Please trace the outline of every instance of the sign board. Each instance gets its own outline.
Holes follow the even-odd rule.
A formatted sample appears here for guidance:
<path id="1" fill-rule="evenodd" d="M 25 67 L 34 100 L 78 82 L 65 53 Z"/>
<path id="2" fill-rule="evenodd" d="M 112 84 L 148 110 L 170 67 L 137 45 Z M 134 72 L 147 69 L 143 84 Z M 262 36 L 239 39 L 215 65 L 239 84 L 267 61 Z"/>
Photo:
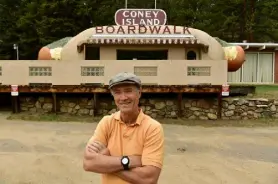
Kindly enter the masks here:
<path id="1" fill-rule="evenodd" d="M 188 27 L 184 27 L 180 28 L 180 29 L 175 26 L 167 26 L 169 25 L 161 26 L 149 26 L 141 25 L 137 26 L 139 27 L 137 30 L 136 26 L 132 25 L 128 26 L 121 26 L 121 25 L 117 27 L 113 26 L 97 26 L 95 27 L 96 35 L 103 34 L 120 34 L 125 36 L 123 37 L 129 37 L 126 35 L 135 34 L 151 34 L 153 38 L 153 35 L 160 35 L 157 37 L 161 37 L 161 35 L 167 36 L 168 35 L 180 35 L 180 38 L 190 37 L 191 38 L 195 37 L 191 34 L 191 33 Z M 108 36 L 106 35 L 105 35 L 106 37 Z"/>
<path id="2" fill-rule="evenodd" d="M 19 94 L 18 89 L 18 85 L 11 85 L 11 96 L 18 96 Z"/>
<path id="3" fill-rule="evenodd" d="M 223 85 L 222 86 L 222 96 L 229 96 L 229 85 L 227 84 Z"/>
<path id="4" fill-rule="evenodd" d="M 165 25 L 167 21 L 167 16 L 164 10 L 160 9 L 121 9 L 117 10 L 114 17 L 116 25 L 120 25 L 124 26 L 134 25 L 132 26 L 139 25 L 151 26 L 158 25 Z"/>

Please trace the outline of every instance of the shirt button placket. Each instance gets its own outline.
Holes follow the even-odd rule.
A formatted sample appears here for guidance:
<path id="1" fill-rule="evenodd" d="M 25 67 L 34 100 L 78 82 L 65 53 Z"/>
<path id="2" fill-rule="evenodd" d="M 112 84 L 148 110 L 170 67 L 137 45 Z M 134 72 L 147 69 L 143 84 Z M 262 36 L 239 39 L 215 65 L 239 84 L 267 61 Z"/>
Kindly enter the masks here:
<path id="1" fill-rule="evenodd" d="M 126 150 L 127 142 L 128 133 L 128 129 L 127 125 L 124 125 L 123 132 L 123 150 L 124 154 L 127 154 Z"/>

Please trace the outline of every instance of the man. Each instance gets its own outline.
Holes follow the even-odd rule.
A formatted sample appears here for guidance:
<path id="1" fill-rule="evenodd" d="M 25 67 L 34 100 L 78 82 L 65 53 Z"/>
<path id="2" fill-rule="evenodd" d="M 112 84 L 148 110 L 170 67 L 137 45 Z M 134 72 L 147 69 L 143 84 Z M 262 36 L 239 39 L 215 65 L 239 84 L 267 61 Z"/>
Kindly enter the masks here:
<path id="1" fill-rule="evenodd" d="M 109 82 L 109 87 L 119 111 L 111 115 L 104 116 L 97 126 L 94 134 L 90 140 L 89 140 L 85 150 L 83 167 L 85 171 L 88 171 L 102 174 L 102 184 L 157 184 L 163 164 L 164 152 L 164 136 L 163 129 L 160 123 L 143 113 L 139 106 L 139 100 L 141 96 L 141 81 L 135 74 L 125 72 L 115 75 Z"/>

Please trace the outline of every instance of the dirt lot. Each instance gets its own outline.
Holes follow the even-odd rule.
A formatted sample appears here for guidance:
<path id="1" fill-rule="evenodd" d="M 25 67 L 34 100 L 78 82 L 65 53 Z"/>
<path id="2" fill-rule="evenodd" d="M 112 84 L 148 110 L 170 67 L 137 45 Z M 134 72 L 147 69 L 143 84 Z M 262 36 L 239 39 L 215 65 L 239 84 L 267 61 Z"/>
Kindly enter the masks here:
<path id="1" fill-rule="evenodd" d="M 192 127 L 177 125 L 164 125 L 166 138 L 166 147 L 165 164 L 159 184 L 260 184 L 278 184 L 278 127 L 264 128 L 242 128 L 222 127 L 214 128 Z M 82 170 L 82 155 L 85 144 L 92 134 L 96 124 L 92 123 L 78 123 L 32 122 L 13 120 L 5 120 L 4 116 L 0 114 L 0 184 L 87 184 L 89 183 L 98 184 L 100 180 L 99 175 L 92 173 L 87 173 Z"/>

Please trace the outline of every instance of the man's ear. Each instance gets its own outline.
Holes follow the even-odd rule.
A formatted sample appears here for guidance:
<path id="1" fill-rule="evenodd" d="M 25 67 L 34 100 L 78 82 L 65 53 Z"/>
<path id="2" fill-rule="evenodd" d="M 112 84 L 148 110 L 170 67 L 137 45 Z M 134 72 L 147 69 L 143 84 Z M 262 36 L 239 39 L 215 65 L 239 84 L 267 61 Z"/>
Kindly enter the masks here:
<path id="1" fill-rule="evenodd" d="M 140 99 L 142 94 L 142 90 L 141 86 L 138 90 L 139 97 Z"/>

